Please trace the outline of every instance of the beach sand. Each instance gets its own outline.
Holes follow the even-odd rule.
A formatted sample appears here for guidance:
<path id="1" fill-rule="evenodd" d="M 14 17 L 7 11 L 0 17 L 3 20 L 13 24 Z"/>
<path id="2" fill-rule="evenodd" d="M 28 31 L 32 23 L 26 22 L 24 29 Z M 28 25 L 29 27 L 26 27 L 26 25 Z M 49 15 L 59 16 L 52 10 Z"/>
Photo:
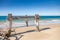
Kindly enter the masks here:
<path id="1" fill-rule="evenodd" d="M 15 40 L 17 36 L 17 40 L 60 40 L 60 25 L 58 24 L 51 24 L 53 25 L 40 26 L 40 32 L 37 31 L 36 27 L 32 26 L 31 27 L 27 27 L 15 28 L 15 30 L 16 32 L 11 33 L 16 35 L 16 37 L 10 37 L 11 40 Z"/>

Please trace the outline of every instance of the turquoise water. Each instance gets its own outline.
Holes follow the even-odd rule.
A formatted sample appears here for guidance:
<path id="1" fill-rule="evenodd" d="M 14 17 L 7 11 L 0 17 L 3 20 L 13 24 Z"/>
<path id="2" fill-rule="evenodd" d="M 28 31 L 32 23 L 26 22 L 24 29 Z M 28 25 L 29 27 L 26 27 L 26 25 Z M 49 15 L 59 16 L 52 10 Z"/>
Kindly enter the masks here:
<path id="1" fill-rule="evenodd" d="M 60 24 L 60 16 L 40 16 L 39 19 L 39 24 L 40 26 L 43 25 L 56 24 Z M 25 18 L 21 18 L 19 19 L 13 20 L 12 25 L 14 27 L 25 27 L 26 25 Z M 0 27 L 4 27 L 2 28 L 6 27 L 6 25 L 8 26 L 10 24 L 5 24 L 6 22 L 6 20 L 7 16 L 0 16 L 0 20 L 1 24 L 0 22 Z M 28 22 L 29 26 L 35 26 L 36 25 L 33 17 L 29 18 L 28 17 L 28 21 L 30 22 Z"/>
<path id="2" fill-rule="evenodd" d="M 40 15 L 39 20 L 47 20 L 56 19 L 60 20 L 60 16 L 41 16 Z M 0 22 L 6 22 L 6 20 L 7 16 L 0 16 Z M 26 20 L 23 18 L 18 19 L 20 20 L 12 20 L 15 22 L 20 22 L 18 21 L 22 22 Z M 32 17 L 27 19 L 30 21 L 33 21 L 35 19 Z"/>

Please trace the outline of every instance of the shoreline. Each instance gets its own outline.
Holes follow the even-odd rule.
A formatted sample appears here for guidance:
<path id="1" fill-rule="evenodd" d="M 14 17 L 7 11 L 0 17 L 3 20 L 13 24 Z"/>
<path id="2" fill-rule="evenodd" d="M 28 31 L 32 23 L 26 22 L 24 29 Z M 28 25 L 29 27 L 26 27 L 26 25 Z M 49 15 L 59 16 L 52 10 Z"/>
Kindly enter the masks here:
<path id="1" fill-rule="evenodd" d="M 18 23 L 13 23 L 12 27 L 15 28 L 19 28 L 26 27 L 26 24 L 22 24 L 17 22 Z M 43 26 L 52 25 L 60 24 L 60 21 L 59 23 L 57 22 L 47 23 L 49 22 L 43 22 L 45 23 L 40 23 L 39 26 Z M 7 23 L 0 23 L 0 29 L 2 27 L 3 28 L 7 26 L 8 28 L 9 26 L 9 24 Z M 36 24 L 29 24 L 29 26 L 36 26 Z"/>
<path id="2" fill-rule="evenodd" d="M 12 34 L 16 35 L 16 37 L 10 37 L 11 40 L 15 40 L 17 36 L 19 39 L 20 36 L 21 38 L 18 40 L 60 40 L 60 35 L 59 37 L 60 33 L 60 24 L 50 24 L 52 25 L 47 25 L 39 26 L 40 30 L 40 32 L 38 32 L 36 26 L 23 27 L 13 28 L 14 30 L 15 28 L 15 32 L 12 32 Z M 22 34 L 24 36 L 21 37 Z"/>

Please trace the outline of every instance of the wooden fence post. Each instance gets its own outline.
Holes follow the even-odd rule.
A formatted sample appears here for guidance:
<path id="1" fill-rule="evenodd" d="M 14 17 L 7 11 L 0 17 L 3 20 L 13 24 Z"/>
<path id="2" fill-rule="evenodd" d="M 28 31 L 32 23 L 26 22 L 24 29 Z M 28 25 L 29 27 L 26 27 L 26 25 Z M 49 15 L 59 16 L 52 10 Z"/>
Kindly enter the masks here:
<path id="1" fill-rule="evenodd" d="M 35 14 L 35 20 L 37 31 L 41 32 L 40 31 L 39 26 L 39 15 L 37 14 Z"/>
<path id="2" fill-rule="evenodd" d="M 26 26 L 28 27 L 28 17 L 29 16 L 25 15 Z"/>
<path id="3" fill-rule="evenodd" d="M 9 22 L 9 28 L 10 26 L 9 30 L 13 29 L 12 28 L 12 14 L 8 14 L 8 18 L 7 18 Z"/>

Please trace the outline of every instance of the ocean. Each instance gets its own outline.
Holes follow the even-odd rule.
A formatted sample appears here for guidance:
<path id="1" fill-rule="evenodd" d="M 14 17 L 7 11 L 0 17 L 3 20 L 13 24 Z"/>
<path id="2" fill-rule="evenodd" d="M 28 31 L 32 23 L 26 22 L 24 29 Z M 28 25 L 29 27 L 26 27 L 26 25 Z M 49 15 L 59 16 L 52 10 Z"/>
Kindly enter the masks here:
<path id="1" fill-rule="evenodd" d="M 39 23 L 40 25 L 44 25 L 55 24 L 60 24 L 60 16 L 39 16 Z M 13 23 L 13 25 L 11 26 L 16 27 L 25 27 L 26 26 L 25 19 L 26 18 L 18 18 L 20 19 L 16 19 L 12 21 Z M 0 28 L 2 26 L 6 26 L 6 23 L 5 25 L 7 17 L 8 16 L 0 16 Z M 35 22 L 34 17 L 30 17 L 29 19 L 28 17 L 28 22 L 29 26 L 35 26 Z M 4 24 L 1 24 L 2 23 Z"/>
<path id="2" fill-rule="evenodd" d="M 47 20 L 56 19 L 60 20 L 60 16 L 39 16 L 39 20 Z M 0 16 L 0 22 L 2 22 L 6 21 L 7 16 Z M 31 18 L 28 19 L 29 21 L 35 19 L 31 17 Z M 24 21 L 21 17 L 21 20 L 19 21 L 23 20 Z"/>

